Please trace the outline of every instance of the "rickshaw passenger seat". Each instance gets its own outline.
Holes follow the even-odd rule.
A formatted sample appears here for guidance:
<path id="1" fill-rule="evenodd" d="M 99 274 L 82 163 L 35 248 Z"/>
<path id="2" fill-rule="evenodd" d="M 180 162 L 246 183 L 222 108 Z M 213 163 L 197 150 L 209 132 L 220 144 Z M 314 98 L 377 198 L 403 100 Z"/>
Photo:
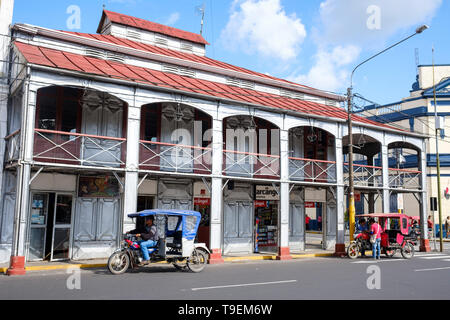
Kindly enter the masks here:
<path id="1" fill-rule="evenodd" d="M 167 246 L 170 247 L 177 248 L 181 248 L 182 244 L 182 231 L 176 231 L 173 235 L 173 241 L 172 243 L 168 243 Z"/>
<path id="2" fill-rule="evenodd" d="M 392 242 L 397 242 L 397 235 L 399 234 L 399 230 L 387 230 L 389 235 L 389 241 Z"/>

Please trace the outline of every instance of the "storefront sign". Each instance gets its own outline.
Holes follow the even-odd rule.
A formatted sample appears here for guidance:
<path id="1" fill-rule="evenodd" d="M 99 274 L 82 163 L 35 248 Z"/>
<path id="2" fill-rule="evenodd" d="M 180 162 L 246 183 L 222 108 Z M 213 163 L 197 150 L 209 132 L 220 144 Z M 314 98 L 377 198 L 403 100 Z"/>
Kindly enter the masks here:
<path id="1" fill-rule="evenodd" d="M 210 198 L 194 198 L 194 205 L 204 206 L 208 206 L 212 203 L 210 203 Z"/>
<path id="2" fill-rule="evenodd" d="M 115 177 L 107 176 L 79 176 L 78 192 L 78 196 L 86 198 L 111 198 L 119 196 L 119 187 L 117 179 Z"/>
<path id="3" fill-rule="evenodd" d="M 279 200 L 279 196 L 276 190 L 273 186 L 256 186 L 256 199 L 259 200 Z"/>
<path id="4" fill-rule="evenodd" d="M 315 208 L 315 202 L 305 202 L 305 208 Z"/>
<path id="5" fill-rule="evenodd" d="M 257 200 L 255 201 L 254 202 L 254 206 L 255 208 L 262 207 L 264 208 L 267 207 L 267 201 L 261 200 Z"/>

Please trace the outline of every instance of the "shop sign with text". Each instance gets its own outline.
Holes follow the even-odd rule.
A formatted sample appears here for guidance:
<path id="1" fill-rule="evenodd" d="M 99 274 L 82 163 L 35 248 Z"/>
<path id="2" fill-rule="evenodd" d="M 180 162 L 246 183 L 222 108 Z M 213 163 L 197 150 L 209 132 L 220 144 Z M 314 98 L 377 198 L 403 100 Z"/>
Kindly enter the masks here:
<path id="1" fill-rule="evenodd" d="M 259 200 L 279 200 L 279 196 L 277 190 L 272 186 L 256 186 L 256 199 Z"/>

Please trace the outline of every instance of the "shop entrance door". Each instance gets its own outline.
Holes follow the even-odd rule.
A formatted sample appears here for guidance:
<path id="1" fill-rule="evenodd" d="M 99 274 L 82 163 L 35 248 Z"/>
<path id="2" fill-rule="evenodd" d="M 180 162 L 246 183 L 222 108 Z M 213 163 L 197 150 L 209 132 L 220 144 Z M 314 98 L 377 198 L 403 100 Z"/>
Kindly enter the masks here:
<path id="1" fill-rule="evenodd" d="M 305 208 L 303 202 L 290 202 L 289 221 L 289 244 L 292 251 L 298 250 L 303 251 L 305 248 Z"/>
<path id="2" fill-rule="evenodd" d="M 266 200 L 255 200 L 255 243 L 254 252 L 260 253 L 261 252 L 269 252 L 273 253 L 278 251 L 278 211 L 279 205 L 278 201 Z"/>
<path id="3" fill-rule="evenodd" d="M 41 193 L 33 193 L 32 196 L 29 238 L 28 261 L 48 260 L 53 261 L 70 259 L 73 203 L 73 194 Z"/>
<path id="4" fill-rule="evenodd" d="M 224 254 L 239 253 L 252 253 L 253 249 L 253 232 L 252 227 L 253 215 L 252 211 L 253 207 L 250 201 L 232 201 L 224 203 Z"/>
<path id="5" fill-rule="evenodd" d="M 31 212 L 31 216 L 29 232 L 29 241 L 28 256 L 27 260 L 30 261 L 44 260 L 45 254 L 46 241 L 47 227 L 49 208 L 49 193 L 32 193 Z"/>
<path id="6" fill-rule="evenodd" d="M 326 218 L 326 202 L 310 202 L 306 201 L 305 204 L 305 226 L 306 234 L 305 241 L 306 249 L 315 249 L 324 248 L 325 240 L 325 236 L 326 232 L 324 232 L 323 227 L 323 223 Z"/>
<path id="7" fill-rule="evenodd" d="M 70 194 L 56 194 L 56 200 L 54 212 L 53 229 L 51 250 L 50 257 L 50 261 L 66 260 L 70 259 L 71 247 L 71 227 L 72 223 L 73 201 L 73 196 Z"/>

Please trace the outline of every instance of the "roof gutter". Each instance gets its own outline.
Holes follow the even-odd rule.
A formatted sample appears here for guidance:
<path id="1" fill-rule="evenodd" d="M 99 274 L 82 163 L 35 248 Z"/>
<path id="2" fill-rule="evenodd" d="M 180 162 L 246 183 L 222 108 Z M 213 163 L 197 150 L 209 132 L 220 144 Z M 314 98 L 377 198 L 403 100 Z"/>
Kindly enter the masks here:
<path id="1" fill-rule="evenodd" d="M 184 95 L 214 101 L 219 101 L 242 105 L 254 107 L 266 111 L 289 115 L 297 117 L 305 116 L 328 122 L 346 123 L 348 119 L 345 119 L 330 117 L 313 114 L 302 114 L 302 113 L 289 110 L 280 110 L 275 108 L 257 104 L 244 102 L 236 100 L 218 97 L 205 95 L 197 93 L 192 93 L 176 89 L 170 89 L 148 84 L 139 83 L 127 80 L 111 78 L 108 78 L 93 74 L 84 73 L 76 71 L 67 70 L 33 64 L 28 64 L 28 66 L 37 70 L 85 78 L 93 79 L 99 81 L 106 81 L 122 85 L 138 87 L 165 92 L 175 92 Z M 359 126 L 379 131 L 383 131 L 406 135 L 424 139 L 424 138 L 428 139 L 429 137 L 421 134 L 382 127 L 375 125 L 353 121 Z"/>
<path id="2" fill-rule="evenodd" d="M 111 51 L 150 60 L 166 63 L 178 65 L 185 67 L 223 75 L 256 82 L 263 84 L 282 88 L 309 94 L 339 101 L 345 101 L 345 97 L 315 89 L 292 84 L 281 81 L 265 78 L 241 72 L 196 62 L 149 52 L 115 44 L 109 43 L 72 34 L 61 31 L 44 28 L 27 24 L 14 24 L 13 29 L 34 35 L 40 35 L 66 41 Z"/>

